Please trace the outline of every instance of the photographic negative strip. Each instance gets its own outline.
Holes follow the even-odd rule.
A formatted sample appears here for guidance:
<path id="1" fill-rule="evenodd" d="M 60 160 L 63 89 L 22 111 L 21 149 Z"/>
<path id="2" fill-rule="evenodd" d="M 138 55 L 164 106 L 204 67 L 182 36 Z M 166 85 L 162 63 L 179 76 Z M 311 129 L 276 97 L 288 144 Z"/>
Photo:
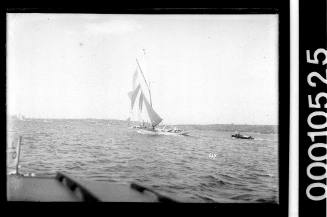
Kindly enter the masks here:
<path id="1" fill-rule="evenodd" d="M 20 13 L 14 10 L 7 14 L 7 201 L 80 201 L 131 202 L 148 205 L 154 202 L 180 202 L 191 206 L 195 204 L 220 208 L 221 212 L 232 215 L 238 212 L 261 216 L 263 212 L 286 217 L 288 204 L 289 108 L 289 9 L 286 5 L 276 3 L 275 7 L 239 9 L 154 9 L 111 11 L 96 13 Z M 20 155 L 15 154 L 18 147 Z"/>

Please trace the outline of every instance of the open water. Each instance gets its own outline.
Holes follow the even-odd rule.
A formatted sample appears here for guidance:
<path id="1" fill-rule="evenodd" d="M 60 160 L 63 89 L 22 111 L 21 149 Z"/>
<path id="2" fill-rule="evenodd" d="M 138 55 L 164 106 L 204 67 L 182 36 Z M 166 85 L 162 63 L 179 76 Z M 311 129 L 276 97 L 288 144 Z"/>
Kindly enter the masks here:
<path id="1" fill-rule="evenodd" d="M 185 126 L 179 127 L 190 132 L 190 136 L 168 136 L 164 135 L 156 136 L 138 134 L 135 129 L 130 129 L 127 121 L 86 119 L 80 120 L 28 119 L 24 121 L 17 120 L 8 122 L 7 163 L 8 172 L 14 168 L 11 159 L 13 148 L 17 143 L 18 135 L 22 136 L 22 141 L 20 161 L 20 172 L 46 176 L 53 176 L 58 170 L 78 178 L 101 181 L 124 183 L 137 182 L 154 189 L 163 194 L 188 202 L 254 203 L 252 202 L 278 203 L 278 134 L 274 132 L 267 133 L 265 128 L 240 133 L 253 136 L 254 140 L 231 139 L 232 132 L 214 129 L 199 125 Z"/>

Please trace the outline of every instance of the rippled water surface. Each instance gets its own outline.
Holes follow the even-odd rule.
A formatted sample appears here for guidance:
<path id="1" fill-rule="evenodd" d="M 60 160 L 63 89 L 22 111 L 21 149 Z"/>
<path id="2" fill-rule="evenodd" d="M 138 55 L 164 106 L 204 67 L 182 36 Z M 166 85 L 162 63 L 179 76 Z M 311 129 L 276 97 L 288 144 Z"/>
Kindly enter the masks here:
<path id="1" fill-rule="evenodd" d="M 7 155 L 8 171 L 13 168 L 11 161 L 12 144 L 16 144 L 18 135 L 22 135 L 21 167 L 20 172 L 25 173 L 34 173 L 38 175 L 54 175 L 56 171 L 61 171 L 79 178 L 83 178 L 91 180 L 127 183 L 134 181 L 150 187 L 164 194 L 181 199 L 186 202 L 242 202 L 278 202 L 278 135 L 250 132 L 243 133 L 253 136 L 254 140 L 231 139 L 231 132 L 201 129 L 201 126 L 183 126 L 190 132 L 190 136 L 151 136 L 139 134 L 133 129 L 128 128 L 128 122 L 109 120 L 49 120 L 29 119 L 31 120 L 9 122 L 8 129 L 8 142 Z"/>

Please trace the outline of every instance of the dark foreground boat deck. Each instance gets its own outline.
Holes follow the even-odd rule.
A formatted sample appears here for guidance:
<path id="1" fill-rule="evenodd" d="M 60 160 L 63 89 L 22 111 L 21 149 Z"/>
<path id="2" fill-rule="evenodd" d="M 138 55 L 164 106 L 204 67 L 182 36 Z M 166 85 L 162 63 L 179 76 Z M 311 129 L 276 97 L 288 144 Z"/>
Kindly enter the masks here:
<path id="1" fill-rule="evenodd" d="M 57 173 L 56 177 L 36 177 L 17 175 L 7 175 L 7 201 L 39 201 L 46 202 L 65 201 L 69 202 L 80 201 L 89 201 L 120 202 L 178 202 L 170 198 L 162 195 L 150 189 L 135 183 L 129 185 L 125 184 L 119 184 L 113 183 L 78 180 L 61 173 Z"/>

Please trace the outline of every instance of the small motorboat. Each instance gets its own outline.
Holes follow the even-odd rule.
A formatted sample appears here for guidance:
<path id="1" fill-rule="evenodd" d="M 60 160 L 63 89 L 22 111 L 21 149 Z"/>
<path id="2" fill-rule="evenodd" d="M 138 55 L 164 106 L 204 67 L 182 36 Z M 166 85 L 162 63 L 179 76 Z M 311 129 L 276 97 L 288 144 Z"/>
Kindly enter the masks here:
<path id="1" fill-rule="evenodd" d="M 246 135 L 242 135 L 239 133 L 237 133 L 230 136 L 236 138 L 241 139 L 255 139 L 251 136 Z"/>

